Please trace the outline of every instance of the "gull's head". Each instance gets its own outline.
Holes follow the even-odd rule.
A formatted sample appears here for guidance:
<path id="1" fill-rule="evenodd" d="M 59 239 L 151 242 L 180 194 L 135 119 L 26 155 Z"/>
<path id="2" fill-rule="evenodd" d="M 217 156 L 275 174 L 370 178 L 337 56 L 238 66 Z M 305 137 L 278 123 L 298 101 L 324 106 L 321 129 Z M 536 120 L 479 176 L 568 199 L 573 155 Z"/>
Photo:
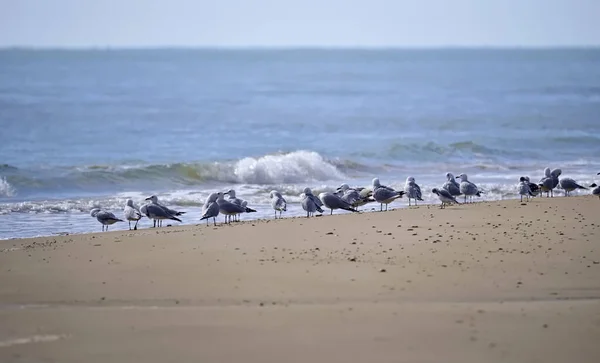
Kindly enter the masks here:
<path id="1" fill-rule="evenodd" d="M 312 192 L 310 188 L 306 187 L 307 188 L 304 188 L 303 192 L 305 195 L 309 195 L 313 193 Z"/>
<path id="2" fill-rule="evenodd" d="M 439 194 L 439 190 L 436 188 L 434 188 L 430 191 L 435 194 Z"/>
<path id="3" fill-rule="evenodd" d="M 270 198 L 279 197 L 277 198 L 282 198 L 282 194 L 278 191 L 276 190 L 272 190 L 270 193 Z"/>
<path id="4" fill-rule="evenodd" d="M 223 193 L 225 192 L 219 192 L 214 194 L 218 195 L 217 196 L 217 200 L 222 200 L 224 199 L 224 195 L 228 193 L 227 192 Z"/>
<path id="5" fill-rule="evenodd" d="M 459 175 L 455 178 L 459 179 L 458 178 L 462 181 L 467 181 L 468 179 L 467 174 L 463 173 Z"/>
<path id="6" fill-rule="evenodd" d="M 131 199 L 127 199 L 126 204 L 126 206 L 132 207 L 133 208 L 134 207 L 133 200 Z"/>
<path id="7" fill-rule="evenodd" d="M 406 183 L 412 183 L 410 182 L 414 183 L 415 182 L 415 178 L 411 176 L 409 176 L 408 178 L 407 176 Z"/>
<path id="8" fill-rule="evenodd" d="M 527 176 L 525 176 L 523 177 L 525 181 L 529 183 L 530 182 L 530 178 Z"/>
<path id="9" fill-rule="evenodd" d="M 524 182 L 526 181 L 525 177 L 520 177 L 519 181 L 523 183 Z"/>
<path id="10" fill-rule="evenodd" d="M 592 184 L 588 187 L 593 188 L 597 187 L 597 185 L 598 184 L 594 183 Z"/>
<path id="11" fill-rule="evenodd" d="M 447 171 L 446 176 L 447 180 L 451 180 L 455 179 L 454 175 L 452 173 L 448 172 Z"/>
<path id="12" fill-rule="evenodd" d="M 211 193 L 207 198 L 206 203 L 216 202 L 214 201 L 216 201 L 218 197 L 218 193 Z"/>
<path id="13" fill-rule="evenodd" d="M 146 200 L 150 201 L 155 204 L 159 203 L 158 202 L 158 199 L 156 195 L 153 195 L 145 199 Z"/>
<path id="14" fill-rule="evenodd" d="M 381 186 L 380 182 L 378 178 L 374 178 L 372 181 L 372 185 L 375 189 L 376 188 Z"/>
<path id="15" fill-rule="evenodd" d="M 349 189 L 350 189 L 349 185 L 345 183 L 341 184 L 340 187 L 336 190 L 341 191 L 345 191 Z"/>
<path id="16" fill-rule="evenodd" d="M 548 167 L 544 169 L 544 173 L 546 177 L 551 177 L 551 171 L 549 167 Z"/>
<path id="17" fill-rule="evenodd" d="M 235 190 L 231 189 L 229 190 L 224 194 L 228 194 L 231 198 L 235 198 L 236 196 Z"/>
<path id="18" fill-rule="evenodd" d="M 93 217 L 97 217 L 95 216 L 102 210 L 99 208 L 94 208 L 90 211 L 90 215 Z"/>

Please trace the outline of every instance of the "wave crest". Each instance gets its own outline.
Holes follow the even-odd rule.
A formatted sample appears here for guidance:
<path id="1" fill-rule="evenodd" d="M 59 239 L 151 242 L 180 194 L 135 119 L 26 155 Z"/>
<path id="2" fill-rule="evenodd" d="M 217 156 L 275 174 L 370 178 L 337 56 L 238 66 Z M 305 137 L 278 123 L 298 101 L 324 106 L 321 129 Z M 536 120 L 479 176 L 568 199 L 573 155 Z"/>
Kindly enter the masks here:
<path id="1" fill-rule="evenodd" d="M 206 182 L 237 184 L 274 184 L 322 181 L 344 179 L 345 175 L 340 169 L 346 170 L 346 166 L 338 168 L 335 162 L 327 160 L 317 152 L 309 151 L 294 151 L 294 152 L 261 156 L 256 158 L 249 157 L 235 161 L 223 162 L 155 164 L 149 165 L 97 165 L 37 170 L 26 170 L 16 169 L 0 180 L 0 196 L 12 196 L 17 189 L 25 195 L 29 192 L 48 191 L 94 191 L 135 190 L 149 190 L 158 188 L 183 187 L 197 186 Z"/>
<path id="2" fill-rule="evenodd" d="M 16 191 L 14 187 L 6 180 L 6 177 L 0 177 L 0 197 L 11 197 L 15 195 Z"/>
<path id="3" fill-rule="evenodd" d="M 310 151 L 297 151 L 286 154 L 274 155 L 268 155 L 258 158 L 245 158 L 237 162 L 234 169 L 234 173 L 239 183 L 258 184 L 285 184 L 302 182 L 307 181 L 319 181 L 341 179 L 345 177 L 333 164 L 325 160 L 320 154 Z"/>

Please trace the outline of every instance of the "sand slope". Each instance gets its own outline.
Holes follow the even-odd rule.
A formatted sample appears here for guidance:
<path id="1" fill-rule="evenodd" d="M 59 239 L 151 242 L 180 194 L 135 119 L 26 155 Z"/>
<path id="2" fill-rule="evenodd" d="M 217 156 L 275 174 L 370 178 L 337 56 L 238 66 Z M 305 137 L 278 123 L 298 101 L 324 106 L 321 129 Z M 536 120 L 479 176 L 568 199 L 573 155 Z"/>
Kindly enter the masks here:
<path id="1" fill-rule="evenodd" d="M 592 197 L 536 199 L 526 206 L 513 200 L 452 207 L 442 210 L 433 206 L 372 213 L 248 222 L 231 226 L 185 226 L 0 242 L 0 362 L 50 361 L 55 362 L 229 362 L 234 361 L 273 362 L 600 362 L 600 201 Z"/>

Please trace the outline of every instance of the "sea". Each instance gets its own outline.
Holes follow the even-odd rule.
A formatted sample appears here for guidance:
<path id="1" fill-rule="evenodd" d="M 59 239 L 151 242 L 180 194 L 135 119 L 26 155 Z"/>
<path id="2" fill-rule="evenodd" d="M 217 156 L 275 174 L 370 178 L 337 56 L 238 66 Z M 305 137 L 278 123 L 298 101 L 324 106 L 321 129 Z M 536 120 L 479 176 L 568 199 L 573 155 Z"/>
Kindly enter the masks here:
<path id="1" fill-rule="evenodd" d="M 424 203 L 439 203 L 430 190 L 445 183 L 445 173 L 465 174 L 485 192 L 479 201 L 518 199 L 516 188 L 520 175 L 539 181 L 545 167 L 562 169 L 564 177 L 571 177 L 585 185 L 593 182 L 600 167 L 600 49 L 305 49 L 6 49 L 0 50 L 0 239 L 101 231 L 101 224 L 88 214 L 94 206 L 109 210 L 120 216 L 129 197 L 140 207 L 146 197 L 156 194 L 162 204 L 184 212 L 182 224 L 200 224 L 201 207 L 209 193 L 233 189 L 258 212 L 244 214 L 241 219 L 274 218 L 268 192 L 279 189 L 289 203 L 285 217 L 303 216 L 299 198 L 304 187 L 311 187 L 315 194 L 336 189 L 341 183 L 367 187 L 376 176 L 383 184 L 402 189 L 408 176 L 413 176 L 423 191 Z M 396 209 L 408 207 L 405 198 L 390 205 Z M 126 221 L 109 227 L 113 230 L 128 229 Z M 143 218 L 139 228 L 149 228 L 153 223 Z M 367 204 L 365 211 L 380 207 Z"/>

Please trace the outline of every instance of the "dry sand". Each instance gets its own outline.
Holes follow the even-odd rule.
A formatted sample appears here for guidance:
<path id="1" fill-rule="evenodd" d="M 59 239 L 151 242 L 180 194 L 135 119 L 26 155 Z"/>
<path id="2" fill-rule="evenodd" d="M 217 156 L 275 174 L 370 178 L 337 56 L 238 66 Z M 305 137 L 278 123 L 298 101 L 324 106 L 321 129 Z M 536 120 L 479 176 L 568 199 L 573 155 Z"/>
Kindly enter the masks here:
<path id="1" fill-rule="evenodd" d="M 7 241 L 0 243 L 0 362 L 479 362 L 600 362 L 600 202 L 594 197 L 536 199 L 524 206 L 516 200 L 456 206 L 442 210 L 434 206 L 370 213 L 250 222 L 229 226 L 196 225 Z"/>

